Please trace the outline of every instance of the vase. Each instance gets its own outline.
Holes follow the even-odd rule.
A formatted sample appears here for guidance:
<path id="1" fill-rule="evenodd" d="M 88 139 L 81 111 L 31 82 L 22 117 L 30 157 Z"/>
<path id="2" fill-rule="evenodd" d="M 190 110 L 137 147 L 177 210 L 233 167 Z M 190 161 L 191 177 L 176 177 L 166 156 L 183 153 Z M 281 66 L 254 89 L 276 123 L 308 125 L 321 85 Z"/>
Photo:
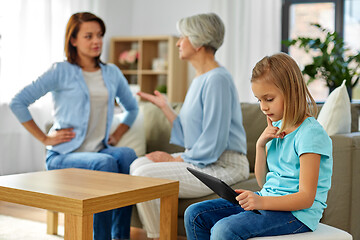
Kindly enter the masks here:
<path id="1" fill-rule="evenodd" d="M 137 62 L 133 62 L 135 63 L 131 63 L 128 65 L 128 69 L 132 70 L 136 70 L 137 68 Z"/>
<path id="2" fill-rule="evenodd" d="M 132 63 L 120 64 L 120 69 L 123 70 L 136 70 L 137 68 L 137 62 Z"/>

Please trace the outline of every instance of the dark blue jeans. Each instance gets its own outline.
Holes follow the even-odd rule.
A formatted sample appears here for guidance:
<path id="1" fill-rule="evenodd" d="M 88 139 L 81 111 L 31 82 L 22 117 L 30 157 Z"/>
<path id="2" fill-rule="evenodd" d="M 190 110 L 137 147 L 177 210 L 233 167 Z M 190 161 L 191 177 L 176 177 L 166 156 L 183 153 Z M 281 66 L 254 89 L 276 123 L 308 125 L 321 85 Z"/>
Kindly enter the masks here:
<path id="1" fill-rule="evenodd" d="M 273 236 L 306 232 L 311 231 L 308 227 L 294 217 L 291 212 L 283 211 L 269 211 L 259 210 L 260 214 L 257 214 L 251 211 L 246 211 L 239 205 L 235 205 L 222 198 L 200 202 L 191 205 L 186 209 L 184 218 L 187 237 L 188 240 L 198 239 L 203 240 L 207 239 L 226 240 L 249 239 L 247 238 L 266 236 Z"/>
<path id="2" fill-rule="evenodd" d="M 121 148 L 115 147 L 111 147 L 100 150 L 98 153 L 88 152 L 84 152 L 64 154 L 60 154 L 56 152 L 50 151 L 47 152 L 46 163 L 48 170 L 68 168 L 77 168 L 120 173 L 129 174 L 129 169 L 130 165 L 137 157 L 133 149 L 122 147 Z M 130 239 L 130 223 L 132 206 L 125 207 L 94 214 L 94 221 L 93 225 L 94 233 L 94 239 L 97 240 L 126 239 Z"/>

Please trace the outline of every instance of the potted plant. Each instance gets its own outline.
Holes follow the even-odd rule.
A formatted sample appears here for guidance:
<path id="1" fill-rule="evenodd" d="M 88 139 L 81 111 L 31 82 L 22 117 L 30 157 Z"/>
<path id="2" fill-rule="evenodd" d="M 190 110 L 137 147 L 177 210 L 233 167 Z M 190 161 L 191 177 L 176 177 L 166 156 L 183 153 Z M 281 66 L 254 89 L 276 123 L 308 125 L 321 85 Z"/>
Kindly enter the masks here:
<path id="1" fill-rule="evenodd" d="M 327 34 L 324 39 L 320 38 L 315 38 L 299 37 L 291 40 L 284 40 L 283 44 L 289 46 L 293 45 L 305 50 L 308 54 L 313 49 L 312 59 L 313 61 L 311 64 L 305 65 L 302 71 L 304 75 L 309 75 L 309 83 L 316 79 L 321 79 L 325 80 L 327 85 L 331 91 L 342 84 L 343 80 L 346 80 L 346 84 L 351 100 L 352 88 L 358 83 L 360 76 L 360 52 L 354 55 L 350 49 L 346 47 L 343 38 L 340 37 L 336 31 L 332 32 L 318 24 L 313 23 L 312 25 Z"/>

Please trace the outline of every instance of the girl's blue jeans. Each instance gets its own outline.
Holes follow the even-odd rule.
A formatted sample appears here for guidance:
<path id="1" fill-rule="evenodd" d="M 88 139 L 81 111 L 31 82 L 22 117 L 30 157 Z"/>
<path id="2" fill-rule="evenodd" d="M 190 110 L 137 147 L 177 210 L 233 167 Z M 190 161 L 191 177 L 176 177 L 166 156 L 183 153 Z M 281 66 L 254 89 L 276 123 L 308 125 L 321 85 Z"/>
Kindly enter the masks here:
<path id="1" fill-rule="evenodd" d="M 109 147 L 96 152 L 79 152 L 64 154 L 60 154 L 56 152 L 48 150 L 46 159 L 47 170 L 70 168 L 78 168 L 110 172 L 129 174 L 129 169 L 130 165 L 137 157 L 133 149 L 124 147 Z M 124 207 L 95 214 L 94 215 L 94 219 L 93 226 L 94 232 L 93 236 L 95 240 L 127 239 L 130 239 L 130 222 L 132 206 Z"/>
<path id="2" fill-rule="evenodd" d="M 308 227 L 294 217 L 292 213 L 287 211 L 271 211 L 259 210 L 260 214 L 255 213 L 251 211 L 246 211 L 239 205 L 235 205 L 226 200 L 220 198 L 220 199 L 209 200 L 193 204 L 186 209 L 184 218 L 187 237 L 188 240 L 199 239 L 203 240 L 207 239 L 228 240 L 246 239 L 254 237 L 269 236 L 273 236 L 306 232 L 311 231 Z"/>

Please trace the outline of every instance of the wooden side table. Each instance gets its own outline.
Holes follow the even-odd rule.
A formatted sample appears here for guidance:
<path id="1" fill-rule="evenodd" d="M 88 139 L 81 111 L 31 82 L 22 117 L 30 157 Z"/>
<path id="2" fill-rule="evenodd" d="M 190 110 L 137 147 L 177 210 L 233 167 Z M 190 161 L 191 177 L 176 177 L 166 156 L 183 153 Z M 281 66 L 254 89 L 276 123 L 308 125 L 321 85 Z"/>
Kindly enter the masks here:
<path id="1" fill-rule="evenodd" d="M 46 171 L 0 176 L 0 200 L 49 210 L 57 212 L 63 212 L 65 215 L 65 240 L 88 240 L 93 238 L 93 214 L 158 198 L 161 198 L 160 229 L 160 239 L 177 239 L 177 217 L 179 182 L 171 180 L 133 176 L 122 174 L 79 169 L 72 168 L 70 169 L 65 169 Z"/>

